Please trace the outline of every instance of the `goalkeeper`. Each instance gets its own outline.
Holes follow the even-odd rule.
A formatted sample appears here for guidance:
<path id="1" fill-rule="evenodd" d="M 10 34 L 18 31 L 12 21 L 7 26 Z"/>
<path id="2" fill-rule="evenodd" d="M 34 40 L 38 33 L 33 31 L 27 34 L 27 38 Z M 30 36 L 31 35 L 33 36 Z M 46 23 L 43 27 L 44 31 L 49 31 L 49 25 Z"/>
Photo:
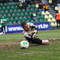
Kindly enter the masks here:
<path id="1" fill-rule="evenodd" d="M 24 30 L 24 36 L 28 41 L 30 43 L 35 44 L 46 45 L 50 42 L 47 40 L 42 40 L 37 37 L 37 32 L 38 34 L 37 27 L 32 23 L 26 23 L 24 22 L 21 24 Z"/>

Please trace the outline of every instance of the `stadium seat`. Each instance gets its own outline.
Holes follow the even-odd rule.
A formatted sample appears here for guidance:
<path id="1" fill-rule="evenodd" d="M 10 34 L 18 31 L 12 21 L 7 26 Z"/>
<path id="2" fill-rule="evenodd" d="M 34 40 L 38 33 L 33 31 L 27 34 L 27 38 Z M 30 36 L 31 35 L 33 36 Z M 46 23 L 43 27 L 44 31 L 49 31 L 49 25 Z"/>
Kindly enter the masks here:
<path id="1" fill-rule="evenodd" d="M 19 12 L 17 13 L 21 13 L 21 9 L 16 10 Z"/>
<path id="2" fill-rule="evenodd" d="M 19 20 L 22 20 L 22 17 L 19 17 Z"/>
<path id="3" fill-rule="evenodd" d="M 52 18 L 52 21 L 55 22 L 57 20 L 54 18 Z"/>
<path id="4" fill-rule="evenodd" d="M 6 11 L 2 10 L 0 11 L 2 14 Z"/>
<path id="5" fill-rule="evenodd" d="M 21 24 L 21 21 L 17 21 L 17 24 Z"/>
<path id="6" fill-rule="evenodd" d="M 7 24 L 12 25 L 13 24 L 10 20 Z"/>
<path id="7" fill-rule="evenodd" d="M 25 12 L 25 9 L 22 9 L 22 12 Z"/>
<path id="8" fill-rule="evenodd" d="M 17 13 L 17 10 L 16 9 L 12 10 L 15 12 L 13 13 Z"/>
<path id="9" fill-rule="evenodd" d="M 35 10 L 33 9 L 32 7 L 30 10 L 31 12 Z"/>
<path id="10" fill-rule="evenodd" d="M 5 19 L 7 16 L 5 13 L 4 15 Z"/>
<path id="11" fill-rule="evenodd" d="M 15 21 L 18 21 L 18 17 L 15 17 Z"/>
<path id="12" fill-rule="evenodd" d="M 48 19 L 50 17 L 47 15 L 45 15 L 45 18 Z"/>
<path id="13" fill-rule="evenodd" d="M 51 26 L 53 27 L 57 26 L 57 23 L 55 22 L 51 22 Z"/>
<path id="14" fill-rule="evenodd" d="M 24 13 L 22 12 L 19 14 L 22 16 L 24 16 Z"/>
<path id="15" fill-rule="evenodd" d="M 9 11 L 7 10 L 5 10 L 5 14 L 8 14 Z"/>
<path id="16" fill-rule="evenodd" d="M 48 15 L 50 14 L 48 11 L 44 12 Z"/>
<path id="17" fill-rule="evenodd" d="M 28 5 L 28 8 L 31 8 L 31 5 Z"/>
<path id="18" fill-rule="evenodd" d="M 11 16 L 10 21 L 14 21 L 14 18 L 12 17 Z"/>
<path id="19" fill-rule="evenodd" d="M 52 19 L 50 18 L 49 17 L 48 22 L 52 22 Z"/>
<path id="20" fill-rule="evenodd" d="M 9 4 L 5 3 L 4 2 L 4 6 L 7 6 Z"/>
<path id="21" fill-rule="evenodd" d="M 42 19 L 41 19 L 37 22 L 42 22 Z"/>
<path id="22" fill-rule="evenodd" d="M 2 7 L 4 11 L 6 9 L 4 5 L 3 7 Z"/>
<path id="23" fill-rule="evenodd" d="M 54 17 L 50 14 L 49 13 L 49 18 L 53 18 Z"/>
<path id="24" fill-rule="evenodd" d="M 45 15 L 45 13 L 46 12 L 42 11 L 42 15 Z"/>
<path id="25" fill-rule="evenodd" d="M 1 13 L 0 16 L 1 17 L 2 17 Z"/>
<path id="26" fill-rule="evenodd" d="M 12 24 L 17 24 L 17 22 L 15 21 L 13 21 Z"/>
<path id="27" fill-rule="evenodd" d="M 44 22 L 47 22 L 47 19 L 44 19 Z"/>
<path id="28" fill-rule="evenodd" d="M 9 13 L 13 13 L 13 11 L 14 10 L 10 9 Z"/>
<path id="29" fill-rule="evenodd" d="M 20 16 L 20 13 L 17 13 L 16 16 Z"/>
<path id="30" fill-rule="evenodd" d="M 6 15 L 9 17 L 13 16 L 9 13 Z"/>
<path id="31" fill-rule="evenodd" d="M 60 14 L 60 9 L 58 11 Z"/>
<path id="32" fill-rule="evenodd" d="M 28 16 L 28 12 L 23 13 L 26 15 L 24 16 Z"/>
<path id="33" fill-rule="evenodd" d="M 55 10 L 58 10 L 58 7 L 56 5 Z"/>
<path id="34" fill-rule="evenodd" d="M 44 16 L 42 14 L 40 18 L 43 19 L 44 19 Z"/>
<path id="35" fill-rule="evenodd" d="M 35 6 L 38 10 L 39 7 L 39 4 L 35 4 Z"/>
<path id="36" fill-rule="evenodd" d="M 8 6 L 5 8 L 10 9 L 10 7 Z"/>
<path id="37" fill-rule="evenodd" d="M 35 5 L 33 3 L 31 7 L 34 8 L 35 8 Z"/>
<path id="38" fill-rule="evenodd" d="M 3 3 L 0 3 L 0 6 L 3 6 Z"/>

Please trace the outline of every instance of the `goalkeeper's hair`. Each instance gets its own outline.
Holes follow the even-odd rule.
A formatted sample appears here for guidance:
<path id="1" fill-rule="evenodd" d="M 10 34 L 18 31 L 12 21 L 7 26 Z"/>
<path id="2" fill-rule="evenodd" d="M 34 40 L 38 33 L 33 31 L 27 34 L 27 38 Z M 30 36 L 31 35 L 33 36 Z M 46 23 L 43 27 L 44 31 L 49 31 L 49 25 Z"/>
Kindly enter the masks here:
<path id="1" fill-rule="evenodd" d="M 25 21 L 21 23 L 22 28 L 25 24 L 26 26 L 26 22 Z"/>

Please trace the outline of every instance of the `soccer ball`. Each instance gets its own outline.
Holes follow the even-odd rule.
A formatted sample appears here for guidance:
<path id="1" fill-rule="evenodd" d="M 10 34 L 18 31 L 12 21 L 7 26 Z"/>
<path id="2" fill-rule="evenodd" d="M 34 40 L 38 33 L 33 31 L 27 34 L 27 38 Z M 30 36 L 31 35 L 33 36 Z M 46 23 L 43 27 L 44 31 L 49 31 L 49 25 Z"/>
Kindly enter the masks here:
<path id="1" fill-rule="evenodd" d="M 20 43 L 20 47 L 23 48 L 28 48 L 29 46 L 29 42 L 27 41 L 21 41 Z"/>

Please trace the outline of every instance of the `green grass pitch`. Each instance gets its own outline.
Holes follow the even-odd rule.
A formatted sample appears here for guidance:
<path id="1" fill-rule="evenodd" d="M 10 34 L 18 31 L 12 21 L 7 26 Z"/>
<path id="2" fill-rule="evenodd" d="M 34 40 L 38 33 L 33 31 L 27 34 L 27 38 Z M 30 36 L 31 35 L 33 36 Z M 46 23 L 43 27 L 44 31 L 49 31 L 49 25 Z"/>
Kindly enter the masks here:
<path id="1" fill-rule="evenodd" d="M 48 31 L 40 31 L 38 32 L 38 36 L 40 39 L 49 39 L 50 41 L 49 45 L 32 45 L 28 49 L 22 49 L 20 48 L 19 43 L 20 41 L 25 39 L 23 35 L 23 33 L 13 33 L 13 34 L 0 35 L 0 60 L 60 60 L 60 30 L 48 30 Z M 7 46 L 4 46 L 4 44 Z M 1 45 L 2 43 L 3 45 Z M 13 43 L 15 43 L 13 44 Z M 14 44 L 16 44 L 14 45 Z M 5 43 L 6 43 L 6 44 Z M 8 44 L 8 45 L 7 44 Z M 10 45 L 9 44 L 10 44 Z M 17 45 L 16 45 L 17 44 Z M 9 45 L 9 46 L 8 46 Z"/>

